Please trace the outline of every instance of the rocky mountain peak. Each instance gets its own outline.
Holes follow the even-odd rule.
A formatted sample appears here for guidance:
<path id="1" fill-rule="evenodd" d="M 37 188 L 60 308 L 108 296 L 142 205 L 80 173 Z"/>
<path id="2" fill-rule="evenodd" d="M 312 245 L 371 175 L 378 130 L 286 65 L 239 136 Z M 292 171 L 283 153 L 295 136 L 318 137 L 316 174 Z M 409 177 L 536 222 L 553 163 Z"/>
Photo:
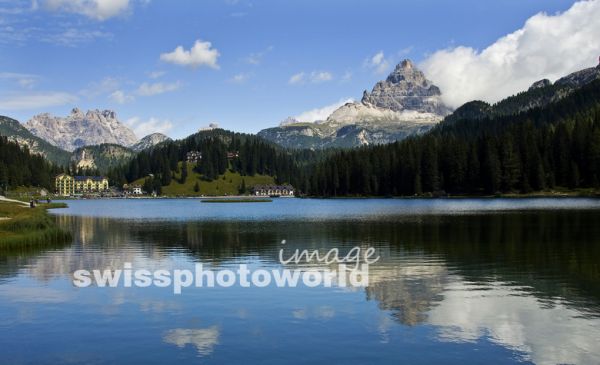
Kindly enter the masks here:
<path id="1" fill-rule="evenodd" d="M 116 144 L 124 146 L 130 146 L 137 142 L 137 138 L 131 129 L 130 129 L 118 120 L 115 112 L 110 110 L 89 110 L 84 114 L 79 108 L 73 108 L 70 114 L 65 117 L 59 117 L 53 116 L 47 113 L 37 115 L 32 118 L 24 125 L 30 132 L 56 146 L 68 151 L 72 151 L 80 147 L 107 143 Z"/>
<path id="2" fill-rule="evenodd" d="M 555 85 L 571 87 L 572 88 L 577 88 L 589 83 L 595 80 L 600 79 L 600 64 L 599 66 L 587 68 L 579 71 L 574 72 L 562 78 L 558 79 L 555 83 Z"/>
<path id="3" fill-rule="evenodd" d="M 299 123 L 299 121 L 293 117 L 289 116 L 291 117 L 288 117 L 284 120 L 280 122 L 280 126 L 285 126 Z"/>
<path id="4" fill-rule="evenodd" d="M 379 81 L 370 93 L 366 91 L 363 93 L 362 104 L 388 109 L 398 112 L 408 110 L 426 113 L 432 113 L 444 116 L 450 113 L 452 109 L 445 105 L 441 99 L 441 90 L 425 77 L 424 73 L 417 68 L 410 60 L 407 59 L 400 62 L 384 81 Z"/>
<path id="5" fill-rule="evenodd" d="M 546 87 L 552 85 L 552 82 L 548 79 L 543 79 L 533 83 L 528 90 L 532 90 L 541 88 Z"/>
<path id="6" fill-rule="evenodd" d="M 144 137 L 140 141 L 135 144 L 131 146 L 131 149 L 137 152 L 150 148 L 160 143 L 171 140 L 169 137 L 161 133 L 153 133 Z"/>
<path id="7" fill-rule="evenodd" d="M 395 67 L 394 71 L 387 77 L 386 81 L 392 83 L 399 83 L 403 81 L 412 82 L 420 84 L 423 84 L 427 81 L 424 74 L 417 68 L 414 65 L 409 59 L 405 59 Z"/>

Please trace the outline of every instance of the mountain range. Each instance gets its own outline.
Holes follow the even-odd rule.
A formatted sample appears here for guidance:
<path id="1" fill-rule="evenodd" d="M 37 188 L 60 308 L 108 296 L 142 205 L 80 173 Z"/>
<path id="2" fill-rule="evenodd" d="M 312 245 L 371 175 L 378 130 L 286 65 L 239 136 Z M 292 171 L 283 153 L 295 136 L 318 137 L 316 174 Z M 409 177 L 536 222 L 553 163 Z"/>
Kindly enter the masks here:
<path id="1" fill-rule="evenodd" d="M 26 123 L 22 124 L 15 120 L 7 117 L 0 117 L 0 134 L 5 136 L 23 146 L 27 146 L 32 153 L 41 154 L 52 162 L 59 165 L 73 165 L 79 168 L 106 170 L 124 163 L 131 159 L 138 152 L 171 139 L 160 133 L 153 133 L 138 140 L 133 131 L 117 119 L 116 112 L 109 110 L 89 110 L 85 113 L 75 107 L 68 116 L 64 117 L 53 116 L 47 113 L 40 114 L 33 117 Z"/>
<path id="2" fill-rule="evenodd" d="M 319 149 L 331 147 L 354 147 L 366 145 L 391 143 L 415 135 L 422 135 L 443 120 L 450 121 L 461 118 L 468 114 L 477 114 L 480 118 L 513 114 L 544 106 L 562 99 L 578 88 L 600 78 L 600 68 L 597 66 L 578 71 L 559 79 L 555 82 L 545 79 L 533 83 L 529 89 L 501 101 L 493 105 L 480 101 L 466 103 L 455 111 L 443 103 L 441 90 L 430 81 L 426 77 L 410 60 L 405 60 L 396 66 L 392 73 L 385 80 L 377 82 L 371 92 L 364 91 L 360 102 L 347 103 L 330 114 L 325 121 L 316 121 L 312 123 L 301 123 L 290 116 L 277 127 L 265 129 L 259 132 L 259 136 L 285 147 Z"/>
<path id="3" fill-rule="evenodd" d="M 422 135 L 443 120 L 446 127 L 456 120 L 493 118 L 520 113 L 561 100 L 582 86 L 600 78 L 600 66 L 588 68 L 563 77 L 553 83 L 546 79 L 533 83 L 529 89 L 492 105 L 481 101 L 468 102 L 454 111 L 443 102 L 441 90 L 436 86 L 409 60 L 403 60 L 386 79 L 377 83 L 370 92 L 364 91 L 361 101 L 347 103 L 331 113 L 325 120 L 311 123 L 302 123 L 293 118 L 287 118 L 279 127 L 264 129 L 257 136 L 285 147 L 319 149 L 330 147 L 351 147 L 394 142 L 410 136 Z M 75 107 L 67 117 L 57 117 L 46 113 L 37 115 L 24 124 L 7 117 L 0 116 L 0 134 L 59 165 L 74 165 L 81 168 L 96 169 L 103 171 L 127 162 L 139 152 L 170 140 L 167 136 L 156 132 L 138 140 L 132 130 L 118 119 L 114 110 L 90 110 L 85 113 Z"/>
<path id="4" fill-rule="evenodd" d="M 56 146 L 71 152 L 80 147 L 105 143 L 116 144 L 129 147 L 137 142 L 137 138 L 132 130 L 118 120 L 114 111 L 106 110 L 102 111 L 98 110 L 90 110 L 84 113 L 78 108 L 74 108 L 68 116 L 64 117 L 53 116 L 47 113 L 37 115 L 33 117 L 24 125 L 30 132 Z"/>

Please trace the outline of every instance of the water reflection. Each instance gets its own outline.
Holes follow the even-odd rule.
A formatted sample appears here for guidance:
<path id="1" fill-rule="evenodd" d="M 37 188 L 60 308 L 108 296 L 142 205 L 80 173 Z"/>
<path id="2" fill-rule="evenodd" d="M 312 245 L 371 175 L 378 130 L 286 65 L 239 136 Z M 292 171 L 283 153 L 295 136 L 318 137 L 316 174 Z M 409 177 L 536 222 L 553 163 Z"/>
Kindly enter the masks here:
<path id="1" fill-rule="evenodd" d="M 198 329 L 187 329 L 179 328 L 168 331 L 163 338 L 166 343 L 177 345 L 178 347 L 182 348 L 189 344 L 195 346 L 196 349 L 199 355 L 205 356 L 209 355 L 213 352 L 213 348 L 219 343 L 219 336 L 220 332 L 217 326 L 211 326 L 213 327 Z"/>
<path id="2" fill-rule="evenodd" d="M 428 323 L 439 327 L 439 338 L 443 341 L 452 341 L 473 342 L 484 336 L 504 346 L 527 354 L 523 357 L 537 364 L 594 364 L 600 361 L 598 351 L 600 320 L 588 317 L 559 299 L 551 301 L 542 301 L 515 288 L 497 283 L 474 287 L 462 281 L 456 281 L 446 288 L 443 300 L 428 313 Z"/>
<path id="3" fill-rule="evenodd" d="M 261 221 L 215 220 L 150 221 L 58 215 L 58 224 L 74 233 L 72 245 L 44 250 L 1 252 L 0 266 L 0 341 L 8 338 L 10 332 L 19 340 L 19 325 L 44 325 L 43 315 L 60 324 L 67 317 L 80 325 L 110 322 L 111 326 L 95 328 L 103 335 L 117 331 L 143 332 L 131 340 L 141 348 L 152 342 L 154 358 L 146 358 L 137 352 L 130 360 L 144 359 L 154 362 L 171 359 L 176 351 L 185 359 L 200 356 L 206 361 L 223 362 L 241 360 L 231 353 L 244 349 L 247 359 L 264 356 L 264 348 L 274 349 L 274 358 L 294 362 L 287 352 L 325 335 L 330 347 L 322 350 L 326 356 L 345 351 L 359 356 L 367 351 L 374 362 L 391 362 L 410 350 L 415 363 L 436 361 L 433 353 L 417 351 L 415 328 L 425 337 L 418 339 L 440 353 L 447 364 L 474 360 L 473 350 L 481 350 L 481 358 L 495 363 L 532 362 L 542 364 L 569 363 L 600 363 L 600 320 L 600 211 L 539 211 L 452 215 L 388 216 L 384 219 L 347 219 L 320 221 L 288 220 Z M 212 267 L 229 267 L 242 262 L 265 267 L 279 267 L 278 252 L 284 239 L 288 250 L 339 247 L 342 252 L 356 245 L 375 247 L 382 258 L 370 271 L 370 285 L 362 291 L 331 289 L 218 289 L 189 291 L 178 297 L 157 289 L 75 289 L 70 284 L 71 272 L 80 269 L 122 268 L 125 262 L 149 269 L 187 268 L 200 261 Z M 294 328 L 293 342 L 279 335 Z M 43 327 L 38 336 L 53 335 L 52 329 Z M 109 336 L 106 345 L 115 345 Z M 39 336 L 38 341 L 50 341 Z"/>

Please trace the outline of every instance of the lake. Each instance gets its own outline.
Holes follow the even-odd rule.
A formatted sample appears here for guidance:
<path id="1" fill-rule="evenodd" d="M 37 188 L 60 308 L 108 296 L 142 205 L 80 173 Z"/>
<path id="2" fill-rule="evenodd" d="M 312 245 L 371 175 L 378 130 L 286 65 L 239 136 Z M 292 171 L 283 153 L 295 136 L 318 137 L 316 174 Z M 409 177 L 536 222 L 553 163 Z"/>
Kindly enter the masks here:
<path id="1" fill-rule="evenodd" d="M 487 364 L 600 364 L 600 199 L 365 199 L 329 200 L 281 198 L 269 203 L 203 204 L 196 199 L 67 200 L 69 208 L 52 211 L 59 225 L 73 234 L 73 242 L 44 248 L 26 248 L 0 251 L 0 363 L 13 364 L 168 364 L 328 363 Z M 247 265 L 253 269 L 281 269 L 279 250 L 307 249 L 325 251 L 335 247 L 346 253 L 354 246 L 375 248 L 380 260 L 369 268 L 369 285 L 363 288 L 310 286 L 286 287 L 189 287 L 176 296 L 170 287 L 76 287 L 72 275 L 78 269 L 122 269 L 125 263 L 149 270 L 193 269 L 198 263 L 215 271 Z"/>

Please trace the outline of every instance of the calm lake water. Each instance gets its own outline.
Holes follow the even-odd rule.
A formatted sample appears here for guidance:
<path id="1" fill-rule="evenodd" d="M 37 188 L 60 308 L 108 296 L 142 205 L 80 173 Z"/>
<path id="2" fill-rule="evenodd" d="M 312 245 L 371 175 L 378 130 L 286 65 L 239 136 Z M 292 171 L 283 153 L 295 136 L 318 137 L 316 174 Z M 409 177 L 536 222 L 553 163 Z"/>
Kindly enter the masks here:
<path id="1" fill-rule="evenodd" d="M 294 363 L 519 364 L 600 364 L 600 200 L 587 199 L 349 200 L 275 199 L 272 203 L 204 204 L 192 199 L 174 200 L 106 200 L 68 201 L 69 208 L 53 211 L 60 226 L 72 232 L 74 241 L 53 248 L 0 251 L 0 364 L 127 364 Z M 368 288 L 274 287 L 184 288 L 182 295 L 174 295 L 172 288 L 74 287 L 71 274 L 78 269 L 121 269 L 126 261 L 141 269 L 192 269 L 197 262 L 215 270 L 236 269 L 241 262 L 252 268 L 281 269 L 278 254 L 283 239 L 287 249 L 349 250 L 352 246 L 375 247 L 382 260 L 371 266 Z"/>

